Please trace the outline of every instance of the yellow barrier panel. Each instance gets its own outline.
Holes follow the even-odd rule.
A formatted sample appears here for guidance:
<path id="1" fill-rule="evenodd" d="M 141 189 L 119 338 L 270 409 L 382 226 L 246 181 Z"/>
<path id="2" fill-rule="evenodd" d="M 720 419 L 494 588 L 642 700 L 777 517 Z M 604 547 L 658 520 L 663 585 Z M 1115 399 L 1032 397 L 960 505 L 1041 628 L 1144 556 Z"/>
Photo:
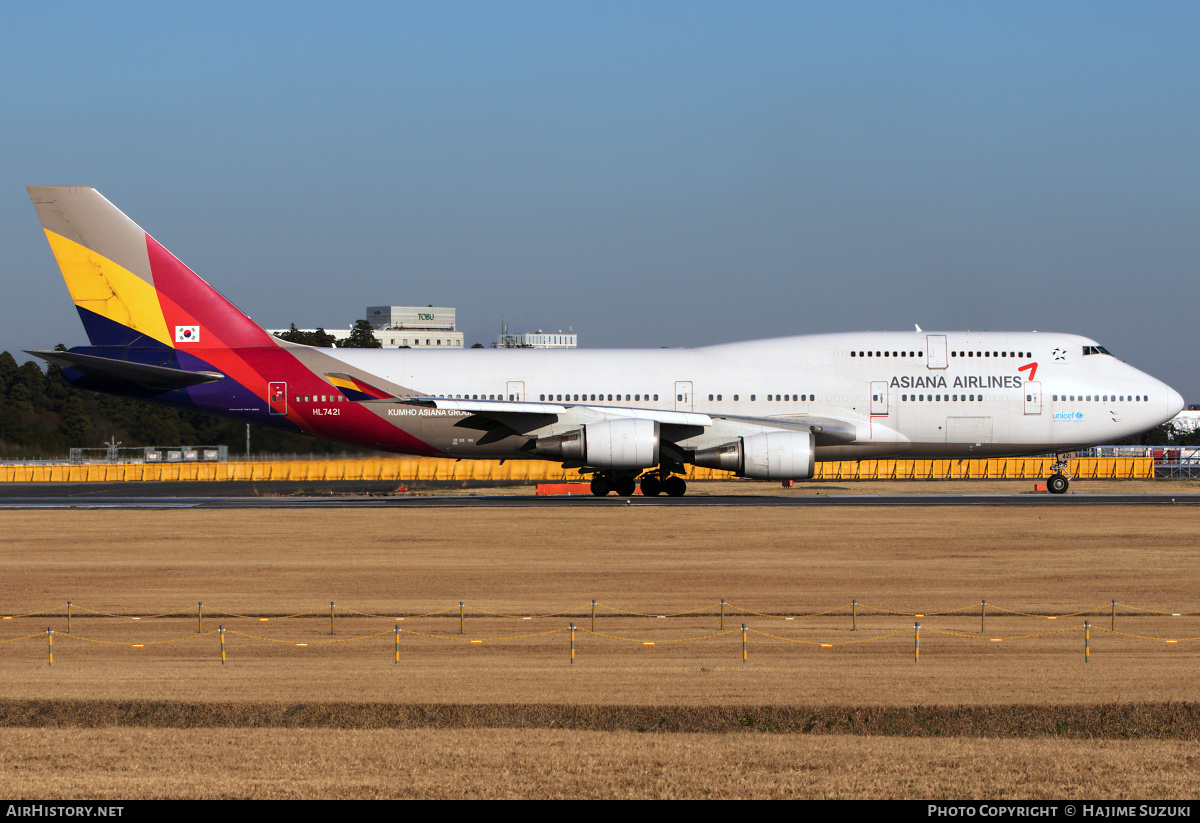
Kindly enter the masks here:
<path id="1" fill-rule="evenodd" d="M 401 457 L 384 458 L 206 463 L 164 463 L 71 465 L 0 466 L 0 482 L 239 481 L 447 481 L 498 481 L 523 482 L 584 479 L 576 470 L 564 470 L 558 463 L 534 460 L 465 460 Z M 991 458 L 972 460 L 870 460 L 817 463 L 814 480 L 937 479 L 1043 479 L 1051 475 L 1051 458 Z M 1152 457 L 1133 458 L 1081 458 L 1070 461 L 1068 474 L 1079 479 L 1135 479 L 1155 477 Z M 691 480 L 732 479 L 732 473 L 692 466 L 685 475 Z"/>

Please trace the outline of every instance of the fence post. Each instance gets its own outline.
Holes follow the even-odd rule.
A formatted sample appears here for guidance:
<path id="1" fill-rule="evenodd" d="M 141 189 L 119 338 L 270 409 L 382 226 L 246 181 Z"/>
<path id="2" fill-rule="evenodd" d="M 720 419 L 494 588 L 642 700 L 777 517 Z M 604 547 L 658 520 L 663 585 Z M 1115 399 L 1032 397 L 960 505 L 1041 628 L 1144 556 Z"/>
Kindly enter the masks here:
<path id="1" fill-rule="evenodd" d="M 986 600 L 981 600 L 981 634 L 985 634 L 986 618 Z"/>
<path id="2" fill-rule="evenodd" d="M 202 624 L 202 608 L 203 606 L 202 601 L 198 601 L 198 626 L 197 633 L 199 634 L 203 633 Z"/>
<path id="3" fill-rule="evenodd" d="M 330 635 L 335 635 L 334 613 L 335 603 L 331 600 L 330 607 Z"/>
<path id="4" fill-rule="evenodd" d="M 1114 598 L 1111 602 L 1112 613 L 1111 618 L 1111 629 L 1114 633 L 1115 631 L 1116 602 Z"/>
<path id="5" fill-rule="evenodd" d="M 914 622 L 914 662 L 919 662 L 920 650 L 919 640 L 920 624 L 919 622 Z"/>
<path id="6" fill-rule="evenodd" d="M 401 628 L 398 626 L 395 627 L 394 663 L 398 665 L 399 661 L 400 649 L 399 644 L 400 640 Z"/>
<path id="7" fill-rule="evenodd" d="M 570 663 L 573 665 L 575 661 L 575 625 L 572 621 L 570 624 Z"/>
<path id="8" fill-rule="evenodd" d="M 720 604 L 720 629 L 724 629 L 725 608 L 726 602 L 724 598 L 722 598 Z"/>
<path id="9" fill-rule="evenodd" d="M 54 632 L 52 627 L 47 627 L 48 653 L 48 663 L 49 667 L 53 667 L 53 638 Z"/>
<path id="10" fill-rule="evenodd" d="M 1090 621 L 1085 620 L 1084 626 L 1085 632 L 1085 663 L 1090 662 Z"/>
<path id="11" fill-rule="evenodd" d="M 597 600 L 592 599 L 591 604 L 591 629 L 594 633 L 595 627 L 595 616 Z"/>
<path id="12" fill-rule="evenodd" d="M 460 634 L 465 634 L 464 619 L 464 602 L 460 600 Z"/>
<path id="13" fill-rule="evenodd" d="M 747 626 L 744 622 L 741 627 L 742 633 L 742 653 L 743 663 L 747 662 Z"/>
<path id="14" fill-rule="evenodd" d="M 857 605 L 856 599 L 852 599 L 852 627 L 851 631 L 856 631 Z"/>
<path id="15" fill-rule="evenodd" d="M 67 609 L 66 616 L 67 624 L 66 633 L 71 633 L 71 614 L 72 602 L 67 600 Z"/>
<path id="16" fill-rule="evenodd" d="M 223 666 L 226 664 L 225 635 L 225 629 L 223 625 L 219 625 L 220 648 L 221 662 Z"/>

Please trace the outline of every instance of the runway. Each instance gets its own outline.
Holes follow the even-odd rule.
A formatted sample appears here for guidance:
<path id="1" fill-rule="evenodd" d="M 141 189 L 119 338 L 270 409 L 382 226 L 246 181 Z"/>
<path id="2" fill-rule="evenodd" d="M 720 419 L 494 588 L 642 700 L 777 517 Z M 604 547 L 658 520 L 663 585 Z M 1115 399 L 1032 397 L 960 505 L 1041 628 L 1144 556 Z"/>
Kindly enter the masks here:
<path id="1" fill-rule="evenodd" d="M 393 494 L 394 484 L 387 491 L 356 488 L 356 493 L 306 493 L 292 489 L 265 489 L 263 484 L 205 484 L 206 495 L 198 495 L 196 483 L 144 483 L 131 489 L 129 484 L 55 484 L 13 484 L 0 487 L 0 510 L 59 509 L 380 509 L 478 508 L 733 507 L 924 507 L 1001 506 L 1040 507 L 1200 505 L 1200 494 L 836 494 L 750 494 L 730 495 L 696 494 L 679 497 L 634 497 L 548 496 L 497 494 L 482 490 L 468 494 L 423 493 Z"/>

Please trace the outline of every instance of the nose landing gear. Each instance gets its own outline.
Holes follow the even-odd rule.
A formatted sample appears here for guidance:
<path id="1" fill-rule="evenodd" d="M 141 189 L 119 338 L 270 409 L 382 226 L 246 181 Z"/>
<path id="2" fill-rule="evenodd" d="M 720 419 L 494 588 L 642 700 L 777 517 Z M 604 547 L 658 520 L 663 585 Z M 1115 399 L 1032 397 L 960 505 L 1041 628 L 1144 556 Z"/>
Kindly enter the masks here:
<path id="1" fill-rule="evenodd" d="M 1068 459 L 1066 455 L 1057 455 L 1056 460 L 1052 467 L 1053 474 L 1047 480 L 1047 490 L 1053 494 L 1062 494 L 1066 493 L 1069 487 L 1069 476 L 1065 474 L 1068 467 Z"/>

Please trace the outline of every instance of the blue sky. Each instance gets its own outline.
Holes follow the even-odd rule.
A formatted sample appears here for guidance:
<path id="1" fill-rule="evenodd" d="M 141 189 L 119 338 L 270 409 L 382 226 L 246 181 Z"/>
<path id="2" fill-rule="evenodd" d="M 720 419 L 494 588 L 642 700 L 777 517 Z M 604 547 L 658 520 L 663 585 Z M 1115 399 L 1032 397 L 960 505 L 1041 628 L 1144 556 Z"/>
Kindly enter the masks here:
<path id="1" fill-rule="evenodd" d="M 588 347 L 673 346 L 826 331 L 931 329 L 1054 330 L 1085 334 L 1200 403 L 1193 311 L 1200 305 L 1200 49 L 1200 7 L 1193 3 L 644 3 L 152 4 L 63 3 L 11 6 L 0 34 L 0 237 L 6 293 L 0 347 L 12 351 L 86 342 L 24 189 L 25 185 L 91 184 L 262 325 L 349 325 L 370 304 L 454 305 L 468 343 L 493 341 L 503 315 L 513 330 L 573 328 Z"/>

